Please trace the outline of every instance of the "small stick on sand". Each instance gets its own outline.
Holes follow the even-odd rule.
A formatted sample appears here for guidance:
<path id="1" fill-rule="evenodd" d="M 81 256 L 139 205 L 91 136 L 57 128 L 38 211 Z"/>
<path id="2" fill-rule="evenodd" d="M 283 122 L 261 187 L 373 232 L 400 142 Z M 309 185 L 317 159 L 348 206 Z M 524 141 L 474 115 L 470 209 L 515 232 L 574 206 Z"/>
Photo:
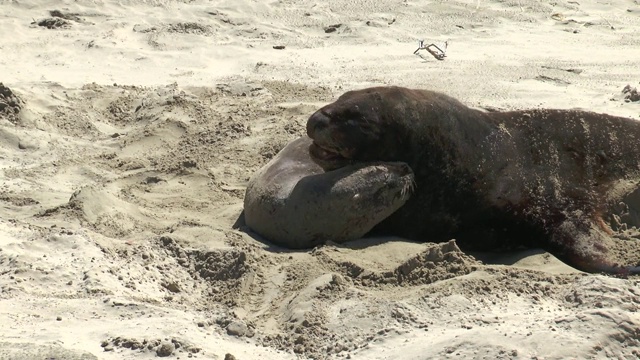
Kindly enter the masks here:
<path id="1" fill-rule="evenodd" d="M 448 45 L 448 41 L 444 41 L 444 49 L 442 49 L 433 43 L 426 46 L 424 46 L 424 40 L 420 40 L 418 46 L 418 48 L 412 53 L 417 55 L 418 51 L 423 50 L 427 50 L 432 56 L 438 60 L 443 60 L 446 56 L 446 50 Z"/>
<path id="2" fill-rule="evenodd" d="M 615 30 L 615 27 L 605 18 L 601 16 L 600 16 L 603 20 L 607 22 L 610 27 L 610 29 Z"/>

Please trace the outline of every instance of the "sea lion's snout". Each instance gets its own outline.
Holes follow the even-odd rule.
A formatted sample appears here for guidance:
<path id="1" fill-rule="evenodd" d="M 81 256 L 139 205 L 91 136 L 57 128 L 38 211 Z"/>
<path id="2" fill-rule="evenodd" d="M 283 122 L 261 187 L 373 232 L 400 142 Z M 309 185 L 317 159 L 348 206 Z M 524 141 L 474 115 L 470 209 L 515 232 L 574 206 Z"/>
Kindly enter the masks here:
<path id="1" fill-rule="evenodd" d="M 331 120 L 330 116 L 326 112 L 321 109 L 317 111 L 311 115 L 307 122 L 307 134 L 310 138 L 314 139 L 318 133 L 328 128 Z"/>
<path id="2" fill-rule="evenodd" d="M 391 163 L 389 164 L 393 164 L 395 172 L 400 176 L 413 175 L 413 171 L 410 166 L 406 163 L 402 162 L 397 162 L 395 163 Z"/>
<path id="3" fill-rule="evenodd" d="M 350 153 L 349 149 L 342 146 L 335 140 L 342 139 L 342 135 L 332 130 L 332 113 L 324 109 L 320 109 L 310 116 L 307 122 L 307 134 L 309 138 L 313 139 L 313 143 L 310 146 L 309 151 L 312 159 L 324 169 L 328 171 L 347 165 L 349 161 L 347 158 Z"/>

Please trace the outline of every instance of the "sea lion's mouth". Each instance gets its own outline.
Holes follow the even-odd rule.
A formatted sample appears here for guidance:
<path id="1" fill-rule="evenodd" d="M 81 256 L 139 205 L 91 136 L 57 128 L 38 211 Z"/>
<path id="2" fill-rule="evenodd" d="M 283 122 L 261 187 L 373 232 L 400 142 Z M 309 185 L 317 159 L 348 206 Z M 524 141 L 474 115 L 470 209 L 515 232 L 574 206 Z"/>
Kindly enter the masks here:
<path id="1" fill-rule="evenodd" d="M 341 154 L 339 150 L 329 148 L 325 146 L 320 145 L 315 142 L 313 142 L 309 149 L 311 156 L 317 159 L 325 161 L 338 161 L 349 160 Z"/>
<path id="2" fill-rule="evenodd" d="M 344 151 L 320 145 L 314 141 L 309 148 L 309 153 L 312 160 L 319 165 L 326 171 L 334 170 L 348 165 L 353 162 L 350 156 L 351 152 L 347 151 Z"/>

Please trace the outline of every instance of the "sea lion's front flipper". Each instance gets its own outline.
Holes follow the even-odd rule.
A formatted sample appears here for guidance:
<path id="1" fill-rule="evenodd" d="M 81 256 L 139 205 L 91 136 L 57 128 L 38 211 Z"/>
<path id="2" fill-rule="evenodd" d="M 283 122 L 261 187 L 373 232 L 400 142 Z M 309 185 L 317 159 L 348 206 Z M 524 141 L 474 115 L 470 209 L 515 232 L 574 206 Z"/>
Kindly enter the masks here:
<path id="1" fill-rule="evenodd" d="M 573 214 L 553 230 L 551 238 L 552 246 L 559 250 L 558 254 L 570 265 L 580 270 L 595 273 L 601 272 L 622 276 L 634 274 L 640 274 L 640 239 L 624 240 L 612 237 L 611 231 L 600 218 L 591 219 Z"/>

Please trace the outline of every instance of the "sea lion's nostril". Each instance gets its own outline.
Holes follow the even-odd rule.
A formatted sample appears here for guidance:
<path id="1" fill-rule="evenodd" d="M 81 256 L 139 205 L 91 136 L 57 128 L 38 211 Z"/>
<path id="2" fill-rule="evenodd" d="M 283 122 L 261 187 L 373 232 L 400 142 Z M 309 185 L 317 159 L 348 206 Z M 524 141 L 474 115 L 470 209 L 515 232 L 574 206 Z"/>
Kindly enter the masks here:
<path id="1" fill-rule="evenodd" d="M 399 172 L 402 176 L 412 174 L 413 172 L 409 165 L 405 163 L 399 163 L 399 168 L 400 168 Z"/>
<path id="2" fill-rule="evenodd" d="M 307 135 L 312 138 L 315 132 L 323 130 L 329 126 L 330 119 L 325 113 L 321 111 L 317 111 L 310 117 L 307 123 Z"/>

